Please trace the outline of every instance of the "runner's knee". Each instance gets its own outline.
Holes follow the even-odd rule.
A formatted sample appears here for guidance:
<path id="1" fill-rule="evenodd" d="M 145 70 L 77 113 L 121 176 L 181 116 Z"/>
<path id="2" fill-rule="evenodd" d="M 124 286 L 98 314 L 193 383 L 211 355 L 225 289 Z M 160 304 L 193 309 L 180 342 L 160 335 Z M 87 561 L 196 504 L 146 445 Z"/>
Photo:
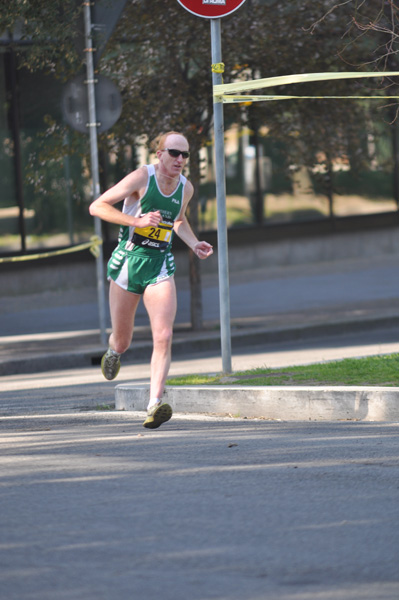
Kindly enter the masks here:
<path id="1" fill-rule="evenodd" d="M 154 346 L 159 347 L 169 347 L 171 343 L 173 335 L 173 329 L 169 327 L 164 327 L 161 329 L 159 329 L 153 333 L 153 338 Z"/>
<path id="2" fill-rule="evenodd" d="M 124 353 L 129 348 L 131 343 L 131 339 L 120 337 L 118 337 L 113 334 L 112 333 L 110 340 L 110 345 L 114 351 L 120 354 Z"/>

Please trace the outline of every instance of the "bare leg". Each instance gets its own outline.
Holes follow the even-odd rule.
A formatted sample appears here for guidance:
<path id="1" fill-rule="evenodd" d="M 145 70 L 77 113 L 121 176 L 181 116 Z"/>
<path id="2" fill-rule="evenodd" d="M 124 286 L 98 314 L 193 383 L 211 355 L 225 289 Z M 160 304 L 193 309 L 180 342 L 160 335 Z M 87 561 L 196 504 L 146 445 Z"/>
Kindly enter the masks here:
<path id="1" fill-rule="evenodd" d="M 161 398 L 164 390 L 165 383 L 169 370 L 171 359 L 171 348 L 173 332 L 173 326 L 176 313 L 177 305 L 175 282 L 173 276 L 159 284 L 147 287 L 143 295 L 144 303 L 150 319 L 153 339 L 153 350 L 151 362 L 151 375 L 150 398 Z"/>
<path id="2" fill-rule="evenodd" d="M 127 291 L 120 287 L 113 281 L 111 281 L 109 298 L 110 302 L 110 308 L 112 328 L 112 332 L 109 339 L 110 348 L 121 354 L 127 350 L 131 343 L 133 335 L 135 315 L 141 296 Z"/>

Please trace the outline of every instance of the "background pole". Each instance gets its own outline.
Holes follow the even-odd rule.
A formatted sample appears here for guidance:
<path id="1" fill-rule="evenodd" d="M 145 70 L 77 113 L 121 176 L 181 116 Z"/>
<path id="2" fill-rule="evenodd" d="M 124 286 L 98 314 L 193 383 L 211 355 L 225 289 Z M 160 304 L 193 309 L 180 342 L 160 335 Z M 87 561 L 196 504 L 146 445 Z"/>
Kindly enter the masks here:
<path id="1" fill-rule="evenodd" d="M 229 281 L 228 254 L 226 208 L 225 169 L 223 103 L 214 101 L 214 127 L 215 149 L 215 164 L 217 207 L 218 262 L 219 274 L 219 288 L 220 310 L 222 363 L 223 373 L 231 373 L 232 369 L 231 356 L 230 306 Z M 211 19 L 211 38 L 212 64 L 222 63 L 221 40 L 221 19 Z M 223 84 L 222 74 L 213 71 L 212 76 L 213 85 Z"/>
<path id="2" fill-rule="evenodd" d="M 91 15 L 90 2 L 84 2 L 84 9 L 85 48 L 86 56 L 86 66 L 88 98 L 89 127 L 92 177 L 93 195 L 93 200 L 99 197 L 100 193 L 98 153 L 97 136 L 97 121 L 95 95 L 95 88 L 92 37 L 91 36 Z M 96 259 L 97 277 L 97 286 L 99 318 L 101 341 L 103 345 L 107 345 L 106 321 L 104 273 L 103 252 L 103 246 L 99 245 L 99 254 Z M 94 217 L 95 231 L 96 235 L 102 240 L 101 221 L 98 217 Z"/>

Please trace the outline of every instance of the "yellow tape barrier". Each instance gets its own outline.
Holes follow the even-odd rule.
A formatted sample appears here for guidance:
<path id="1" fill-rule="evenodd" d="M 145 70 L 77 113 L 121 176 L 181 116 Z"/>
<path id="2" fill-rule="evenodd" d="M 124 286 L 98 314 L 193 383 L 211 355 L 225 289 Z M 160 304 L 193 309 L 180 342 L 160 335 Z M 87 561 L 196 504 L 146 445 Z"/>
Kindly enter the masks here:
<path id="1" fill-rule="evenodd" d="M 298 74 L 266 78 L 262 79 L 238 82 L 227 84 L 214 85 L 213 89 L 214 103 L 220 102 L 227 103 L 255 101 L 290 99 L 337 98 L 366 99 L 387 99 L 383 96 L 317 96 L 259 95 L 242 95 L 242 92 L 258 89 L 298 83 L 306 83 L 318 81 L 327 81 L 341 79 L 350 79 L 376 77 L 388 77 L 399 76 L 399 72 L 351 72 Z M 389 96 L 389 98 L 396 98 L 399 96 Z"/>
<path id="2" fill-rule="evenodd" d="M 285 96 L 281 95 L 271 96 L 266 96 L 262 95 L 256 96 L 249 96 L 245 95 L 241 96 L 237 95 L 238 96 L 228 97 L 228 99 L 223 99 L 223 103 L 246 103 L 251 104 L 252 102 L 269 101 L 281 100 L 304 99 L 377 99 L 381 100 L 394 99 L 399 99 L 399 96 L 352 96 L 301 96 L 289 95 Z"/>
<path id="3" fill-rule="evenodd" d="M 103 243 L 101 238 L 95 235 L 91 237 L 89 242 L 60 250 L 46 252 L 44 253 L 12 257 L 0 258 L 0 263 L 15 262 L 35 260 L 55 256 L 57 256 L 89 249 L 92 254 L 95 258 L 98 258 L 100 254 L 100 247 Z"/>

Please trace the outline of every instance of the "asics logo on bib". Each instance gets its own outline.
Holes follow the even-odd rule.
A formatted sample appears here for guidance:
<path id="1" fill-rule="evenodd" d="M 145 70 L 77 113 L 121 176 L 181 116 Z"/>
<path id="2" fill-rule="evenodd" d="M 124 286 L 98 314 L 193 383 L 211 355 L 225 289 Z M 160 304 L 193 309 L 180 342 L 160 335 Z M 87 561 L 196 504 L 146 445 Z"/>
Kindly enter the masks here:
<path id="1" fill-rule="evenodd" d="M 141 246 L 147 245 L 150 247 L 160 248 L 160 244 L 156 242 L 154 242 L 148 239 L 143 239 L 141 243 Z"/>

